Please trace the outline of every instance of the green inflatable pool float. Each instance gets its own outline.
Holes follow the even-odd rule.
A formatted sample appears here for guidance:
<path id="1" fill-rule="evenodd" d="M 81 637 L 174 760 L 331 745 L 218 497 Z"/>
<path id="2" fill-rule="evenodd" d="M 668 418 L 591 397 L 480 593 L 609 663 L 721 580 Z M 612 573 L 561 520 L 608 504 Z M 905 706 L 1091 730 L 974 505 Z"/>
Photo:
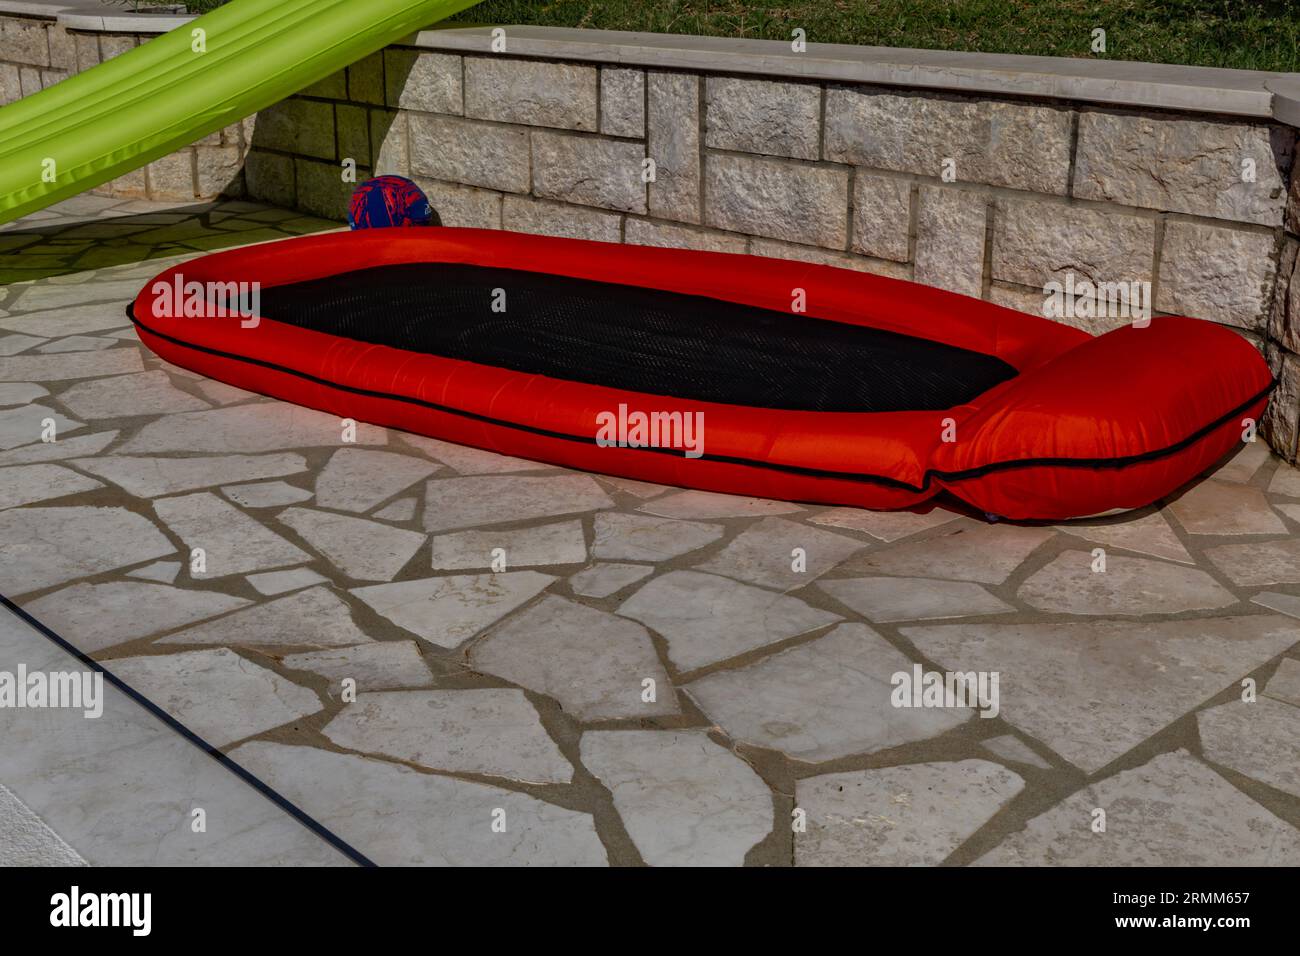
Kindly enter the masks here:
<path id="1" fill-rule="evenodd" d="M 0 224 L 103 183 L 172 152 L 283 99 L 383 47 L 470 6 L 478 0 L 236 0 L 102 64 L 0 109 Z"/>

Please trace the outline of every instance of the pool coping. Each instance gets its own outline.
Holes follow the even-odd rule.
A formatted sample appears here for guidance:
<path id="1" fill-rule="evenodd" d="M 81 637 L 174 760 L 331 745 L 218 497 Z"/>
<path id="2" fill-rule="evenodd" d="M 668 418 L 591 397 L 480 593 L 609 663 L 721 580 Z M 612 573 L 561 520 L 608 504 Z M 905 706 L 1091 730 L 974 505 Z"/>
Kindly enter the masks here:
<path id="1" fill-rule="evenodd" d="M 429 28 L 401 40 L 398 45 L 445 52 L 566 60 L 666 70 L 699 70 L 761 76 L 768 79 L 855 83 L 931 91 L 1037 98 L 1248 117 L 1300 126 L 1300 74 L 1111 60 L 810 43 L 799 53 L 786 41 L 516 25 Z M 102 6 L 45 0 L 0 0 L 0 12 L 55 20 L 62 28 L 80 31 L 155 34 L 179 27 L 196 17 L 159 14 L 105 13 Z M 492 50 L 495 36 L 504 38 L 505 50 Z"/>

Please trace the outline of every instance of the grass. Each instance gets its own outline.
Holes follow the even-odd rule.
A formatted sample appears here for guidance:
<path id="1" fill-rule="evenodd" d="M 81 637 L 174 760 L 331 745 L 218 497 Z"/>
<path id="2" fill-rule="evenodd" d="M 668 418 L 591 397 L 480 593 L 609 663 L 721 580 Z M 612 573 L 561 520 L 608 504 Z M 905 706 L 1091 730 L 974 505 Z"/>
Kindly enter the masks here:
<path id="1" fill-rule="evenodd" d="M 802 26 L 809 41 L 1075 57 L 1095 56 L 1089 50 L 1093 28 L 1104 28 L 1108 39 L 1104 58 L 1289 72 L 1300 71 L 1300 0 L 841 0 L 787 0 L 782 4 L 753 0 L 487 0 L 448 21 L 463 23 L 511 23 L 789 40 L 792 29 Z"/>
<path id="2" fill-rule="evenodd" d="M 162 8 L 158 12 L 171 12 L 169 8 L 184 8 L 186 12 L 194 14 L 203 14 L 227 3 L 230 0 L 107 0 L 122 6 L 127 10 L 133 12 L 149 12 L 150 8 Z"/>
<path id="3" fill-rule="evenodd" d="M 487 0 L 449 19 L 448 23 L 524 24 L 789 40 L 793 28 L 803 27 L 809 41 L 900 47 L 1114 59 L 1300 73 L 1300 0 L 786 0 L 785 4 L 753 0 Z M 1103 55 L 1091 53 L 1092 31 L 1099 27 L 1106 31 L 1107 49 Z M 228 0 L 187 0 L 192 12 L 206 12 Z M 129 7 L 169 4 L 178 0 L 114 0 Z"/>

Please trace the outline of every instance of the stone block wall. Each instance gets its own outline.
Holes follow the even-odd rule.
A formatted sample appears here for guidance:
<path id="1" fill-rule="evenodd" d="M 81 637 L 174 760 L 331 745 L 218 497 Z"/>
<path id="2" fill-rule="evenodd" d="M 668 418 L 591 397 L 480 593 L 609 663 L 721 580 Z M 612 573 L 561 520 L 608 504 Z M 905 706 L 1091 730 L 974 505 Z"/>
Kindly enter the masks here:
<path id="1" fill-rule="evenodd" d="M 0 107 L 123 53 L 150 39 L 157 31 L 150 22 L 159 17 L 117 18 L 123 21 L 140 20 L 142 32 L 116 32 L 68 27 L 54 16 L 0 12 Z M 249 143 L 244 124 L 236 124 L 91 191 L 96 194 L 167 201 L 211 200 L 219 195 L 243 195 L 243 164 Z"/>
<path id="2" fill-rule="evenodd" d="M 362 174 L 407 174 L 427 191 L 443 223 L 652 245 L 679 246 L 791 258 L 910 279 L 1041 315 L 1045 284 L 1071 274 L 1094 283 L 1149 283 L 1153 314 L 1187 314 L 1232 326 L 1264 353 L 1283 382 L 1263 428 L 1280 452 L 1295 458 L 1300 407 L 1300 282 L 1295 276 L 1300 202 L 1293 172 L 1296 130 L 1276 122 L 1064 102 L 907 91 L 876 86 L 773 79 L 394 46 L 259 116 L 247 164 L 249 195 L 341 219 L 350 186 L 339 178 L 340 163 L 352 156 Z M 1065 319 L 1096 334 L 1130 320 L 1113 315 Z M 654 180 L 643 182 L 645 160 L 654 161 Z"/>
<path id="3" fill-rule="evenodd" d="M 372 55 L 248 120 L 111 185 L 127 194 L 204 197 L 220 189 L 342 221 L 354 181 L 382 172 L 409 175 L 425 189 L 444 224 L 784 257 L 910 279 L 1041 315 L 1048 282 L 1146 283 L 1153 314 L 1188 314 L 1231 326 L 1261 350 L 1281 382 L 1262 427 L 1266 438 L 1288 459 L 1296 459 L 1300 412 L 1300 175 L 1295 174 L 1296 128 L 1269 116 L 1198 112 L 1096 101 L 1108 84 L 1077 83 L 1079 98 L 964 91 L 906 85 L 810 78 L 770 56 L 740 73 L 736 51 L 685 70 L 659 40 L 652 56 L 625 35 L 553 30 L 597 39 L 583 56 L 565 55 L 567 39 L 546 54 L 494 53 L 465 31 L 431 31 Z M 6 17 L 0 51 L 0 93 L 7 97 L 110 55 L 139 38 L 111 34 L 85 35 L 28 19 Z M 1100 302 L 1081 295 L 1068 322 L 1097 334 L 1131 320 L 1127 315 L 1089 315 Z M 1249 101 L 1241 86 L 1215 100 L 1232 106 Z M 1179 97 L 1200 81 L 1174 78 Z"/>

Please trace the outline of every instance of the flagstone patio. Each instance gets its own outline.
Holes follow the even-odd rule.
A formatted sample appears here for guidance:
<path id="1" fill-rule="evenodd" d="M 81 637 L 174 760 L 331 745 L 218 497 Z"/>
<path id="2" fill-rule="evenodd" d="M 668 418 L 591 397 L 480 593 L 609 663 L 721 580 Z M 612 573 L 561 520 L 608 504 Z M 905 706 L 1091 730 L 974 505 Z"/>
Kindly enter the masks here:
<path id="1" fill-rule="evenodd" d="M 1055 526 L 992 524 L 956 509 L 892 514 L 730 497 L 573 472 L 362 424 L 348 443 L 337 418 L 251 394 L 163 363 L 140 345 L 122 309 L 148 278 L 185 256 L 334 226 L 244 201 L 185 208 L 82 196 L 0 230 L 0 449 L 0 591 L 354 849 L 377 864 L 1172 864 L 1300 865 L 1300 473 L 1253 443 L 1157 510 Z M 229 843 L 190 846 L 185 800 L 150 831 L 98 832 L 53 780 L 71 780 L 124 820 L 145 791 L 119 782 L 151 774 L 151 749 L 96 742 L 97 761 L 73 747 L 89 730 L 1 710 L 0 758 L 0 820 L 18 820 L 52 862 L 342 862 L 335 851 L 251 790 L 236 800 L 231 781 L 200 775 L 186 801 L 220 803 L 249 822 Z M 926 670 L 995 672 L 1001 680 L 997 712 L 892 706 L 891 675 Z M 0 672 L 43 657 L 18 639 L 0 643 Z M 137 705 L 123 695 L 108 702 L 114 721 Z"/>

